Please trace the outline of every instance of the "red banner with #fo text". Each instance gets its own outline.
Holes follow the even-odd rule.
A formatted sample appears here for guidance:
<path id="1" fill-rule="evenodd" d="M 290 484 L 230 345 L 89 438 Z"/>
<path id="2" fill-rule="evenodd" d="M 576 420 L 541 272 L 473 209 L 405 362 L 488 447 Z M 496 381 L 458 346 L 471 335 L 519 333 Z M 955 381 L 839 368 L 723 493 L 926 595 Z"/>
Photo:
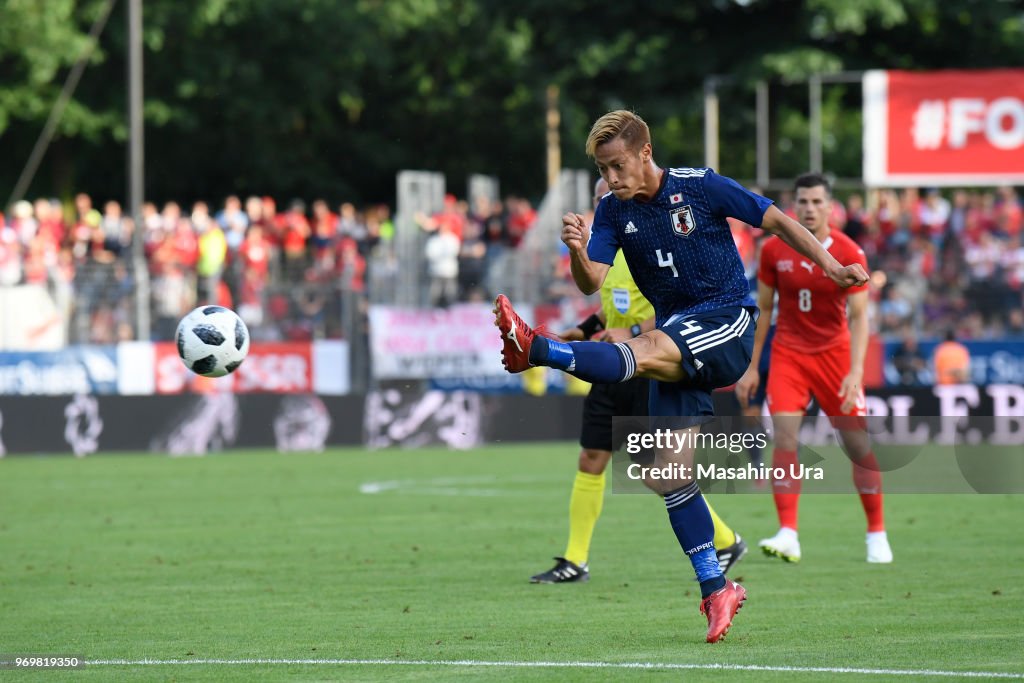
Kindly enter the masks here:
<path id="1" fill-rule="evenodd" d="M 1024 184 L 1024 69 L 922 71 L 870 71 L 864 77 L 864 181 L 870 186 L 985 186 Z"/>

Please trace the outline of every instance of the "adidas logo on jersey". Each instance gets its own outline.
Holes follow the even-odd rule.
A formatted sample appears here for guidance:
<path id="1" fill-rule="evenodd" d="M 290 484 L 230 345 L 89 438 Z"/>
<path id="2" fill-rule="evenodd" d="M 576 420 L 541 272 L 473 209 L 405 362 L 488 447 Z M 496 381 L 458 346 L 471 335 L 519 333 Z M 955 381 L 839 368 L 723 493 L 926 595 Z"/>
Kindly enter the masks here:
<path id="1" fill-rule="evenodd" d="M 637 233 L 638 229 L 632 221 L 629 221 L 624 229 L 624 233 L 628 234 L 633 233 Z"/>

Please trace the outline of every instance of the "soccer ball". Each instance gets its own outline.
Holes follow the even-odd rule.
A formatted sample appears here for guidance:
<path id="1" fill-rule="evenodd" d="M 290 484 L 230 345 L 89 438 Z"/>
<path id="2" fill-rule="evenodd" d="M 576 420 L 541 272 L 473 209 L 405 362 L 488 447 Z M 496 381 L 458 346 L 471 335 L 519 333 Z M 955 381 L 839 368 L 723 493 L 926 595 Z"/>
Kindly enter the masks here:
<path id="1" fill-rule="evenodd" d="M 219 377 L 229 374 L 239 367 L 249 351 L 250 340 L 246 325 L 234 311 L 220 306 L 210 305 L 197 308 L 184 317 L 179 324 L 176 333 L 177 350 L 185 366 L 197 374 L 207 377 Z"/>

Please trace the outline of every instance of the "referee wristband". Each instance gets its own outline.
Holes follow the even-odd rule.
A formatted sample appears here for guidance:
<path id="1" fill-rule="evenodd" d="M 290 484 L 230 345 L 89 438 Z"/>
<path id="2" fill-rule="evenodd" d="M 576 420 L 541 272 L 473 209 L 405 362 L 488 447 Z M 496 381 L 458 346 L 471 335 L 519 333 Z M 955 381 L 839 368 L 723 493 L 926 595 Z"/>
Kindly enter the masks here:
<path id="1" fill-rule="evenodd" d="M 577 326 L 583 333 L 584 339 L 589 340 L 595 333 L 604 329 L 604 326 L 597 314 L 593 314 Z"/>
<path id="2" fill-rule="evenodd" d="M 640 324 L 635 324 L 631 326 L 630 330 L 633 337 L 637 337 L 642 333 L 642 329 Z"/>

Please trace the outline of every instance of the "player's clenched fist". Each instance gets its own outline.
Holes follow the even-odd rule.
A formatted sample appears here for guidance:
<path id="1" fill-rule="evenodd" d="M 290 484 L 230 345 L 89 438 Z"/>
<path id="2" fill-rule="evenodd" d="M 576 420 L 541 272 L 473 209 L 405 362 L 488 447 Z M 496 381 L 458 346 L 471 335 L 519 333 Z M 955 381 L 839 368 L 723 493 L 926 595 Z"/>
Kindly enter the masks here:
<path id="1" fill-rule="evenodd" d="M 589 229 L 586 225 L 582 215 L 574 213 L 566 213 L 562 218 L 563 225 L 561 235 L 561 239 L 566 246 L 571 250 L 579 251 L 586 248 L 589 237 Z"/>
<path id="2" fill-rule="evenodd" d="M 869 278 L 868 274 L 864 267 L 860 264 L 855 263 L 844 267 L 830 274 L 831 279 L 841 287 L 845 288 L 853 286 L 859 286 L 865 284 Z"/>

